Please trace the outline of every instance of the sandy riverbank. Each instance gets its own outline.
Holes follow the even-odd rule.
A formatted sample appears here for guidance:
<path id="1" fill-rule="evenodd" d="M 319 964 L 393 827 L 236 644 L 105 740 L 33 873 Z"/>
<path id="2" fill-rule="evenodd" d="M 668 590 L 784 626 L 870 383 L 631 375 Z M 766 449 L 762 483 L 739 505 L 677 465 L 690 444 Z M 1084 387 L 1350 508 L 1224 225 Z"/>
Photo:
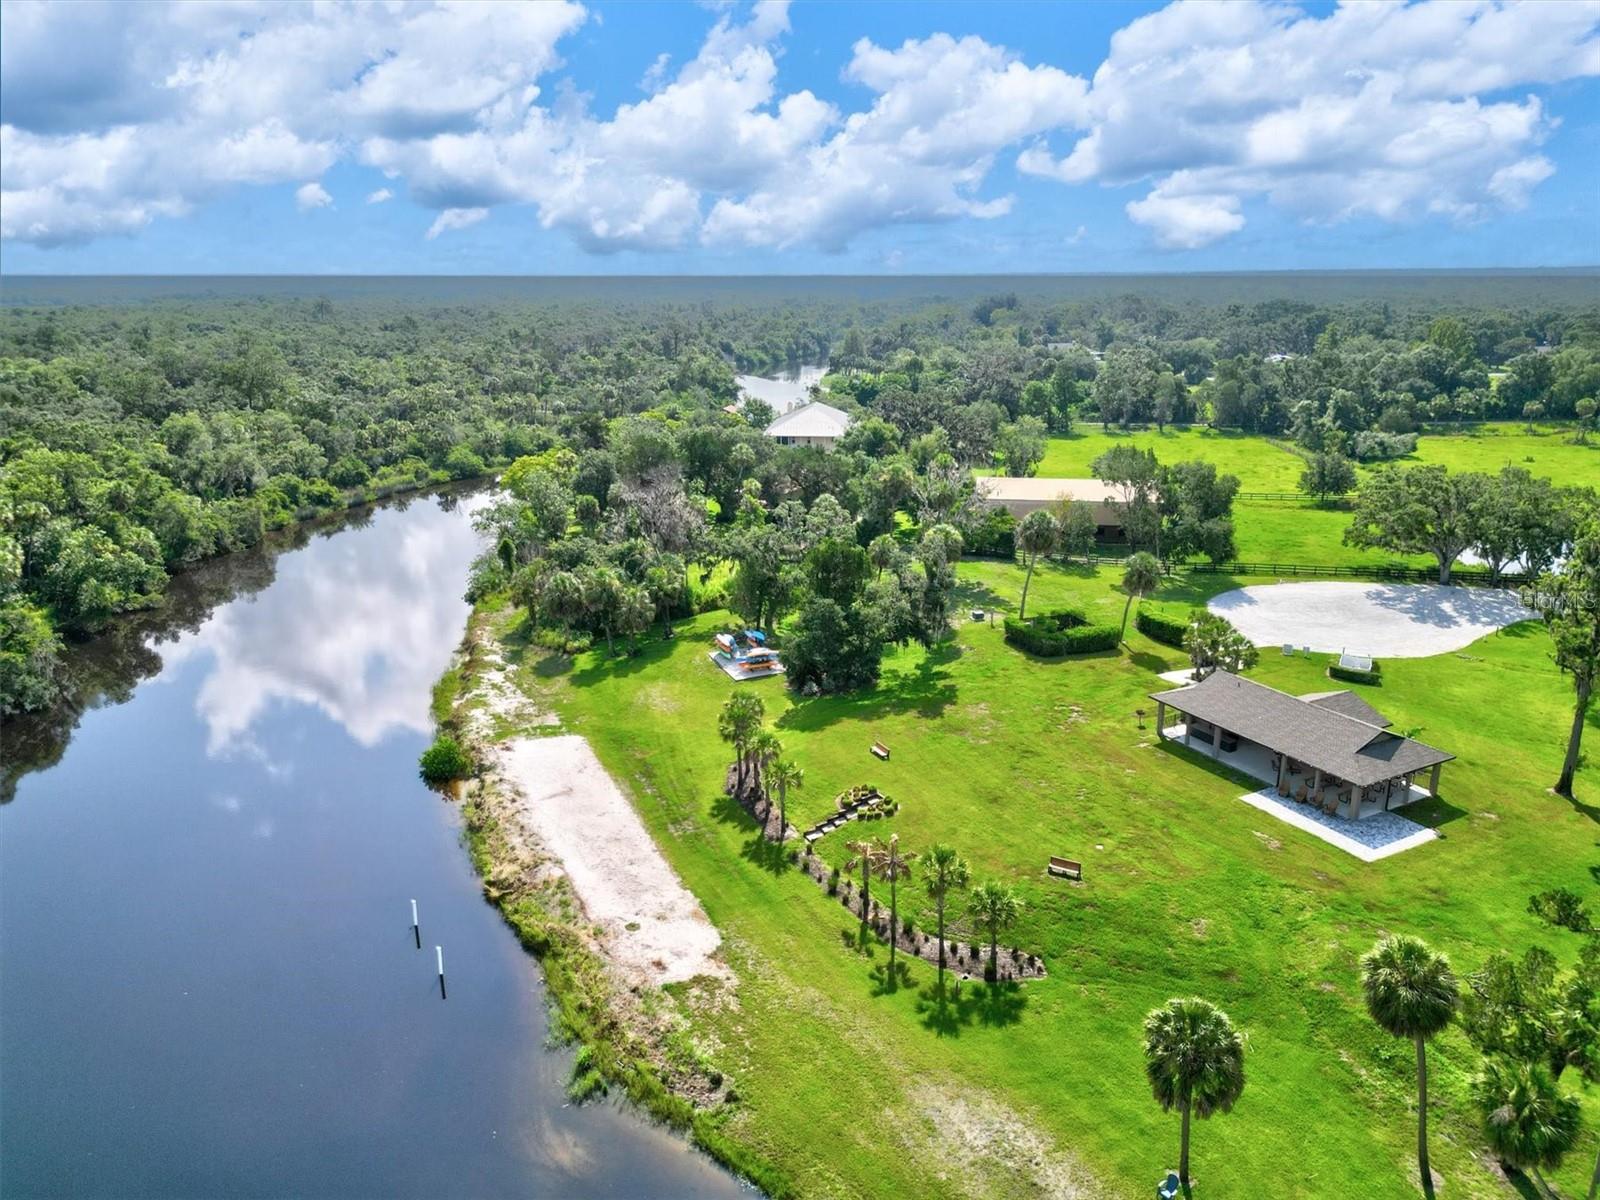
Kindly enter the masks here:
<path id="1" fill-rule="evenodd" d="M 706 976 L 726 978 L 728 973 L 719 957 L 721 938 L 695 898 L 681 883 L 619 787 L 602 766 L 585 739 L 574 734 L 512 739 L 498 747 L 504 779 L 515 792 L 514 811 L 529 833 L 552 855 L 568 878 L 590 921 L 600 927 L 604 955 L 632 981 L 658 985 Z"/>

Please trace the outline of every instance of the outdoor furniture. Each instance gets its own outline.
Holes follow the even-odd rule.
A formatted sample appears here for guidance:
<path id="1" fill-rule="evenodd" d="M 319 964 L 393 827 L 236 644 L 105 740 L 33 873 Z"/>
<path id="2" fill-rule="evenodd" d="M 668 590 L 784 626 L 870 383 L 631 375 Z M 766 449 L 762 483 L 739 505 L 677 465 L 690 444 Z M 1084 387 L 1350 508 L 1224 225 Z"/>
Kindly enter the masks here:
<path id="1" fill-rule="evenodd" d="M 890 751 L 888 747 L 880 742 L 874 741 L 871 746 L 871 753 L 882 760 L 887 761 L 890 759 Z"/>
<path id="2" fill-rule="evenodd" d="M 1080 862 L 1052 855 L 1049 859 L 1048 873 L 1054 875 L 1076 880 L 1082 880 L 1082 866 Z"/>
<path id="3" fill-rule="evenodd" d="M 980 608 L 971 609 L 971 619 L 974 621 L 982 621 L 985 616 L 985 611 Z"/>
<path id="4" fill-rule="evenodd" d="M 1158 1185 L 1157 1194 L 1158 1200 L 1174 1200 L 1181 1193 L 1181 1181 L 1176 1172 L 1169 1171 L 1165 1179 Z"/>
<path id="5" fill-rule="evenodd" d="M 1282 653 L 1286 656 L 1292 656 L 1294 653 L 1294 646 L 1289 643 L 1282 644 Z"/>

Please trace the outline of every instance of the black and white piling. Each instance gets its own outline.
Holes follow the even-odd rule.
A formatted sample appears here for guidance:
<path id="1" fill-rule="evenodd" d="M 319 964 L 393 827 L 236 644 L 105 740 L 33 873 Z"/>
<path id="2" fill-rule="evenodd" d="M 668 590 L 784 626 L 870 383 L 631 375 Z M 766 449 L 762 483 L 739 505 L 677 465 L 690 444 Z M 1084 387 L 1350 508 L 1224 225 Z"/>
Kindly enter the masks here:
<path id="1" fill-rule="evenodd" d="M 420 950 L 421 946 L 420 937 L 420 928 L 418 918 L 417 900 L 411 899 L 411 908 L 413 920 L 413 929 L 416 948 Z"/>
<path id="2" fill-rule="evenodd" d="M 441 999 L 446 999 L 446 986 L 442 955 L 442 947 L 436 945 L 436 953 L 439 984 L 441 993 Z"/>

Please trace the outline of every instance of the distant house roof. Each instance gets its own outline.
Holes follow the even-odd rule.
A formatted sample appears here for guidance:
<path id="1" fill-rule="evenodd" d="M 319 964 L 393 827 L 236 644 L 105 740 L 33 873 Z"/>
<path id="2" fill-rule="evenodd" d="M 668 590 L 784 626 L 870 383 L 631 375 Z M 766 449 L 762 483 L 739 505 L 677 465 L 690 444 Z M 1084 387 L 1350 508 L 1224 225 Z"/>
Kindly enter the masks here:
<path id="1" fill-rule="evenodd" d="M 777 418 L 766 429 L 767 435 L 774 437 L 838 438 L 843 435 L 851 423 L 851 418 L 843 411 L 820 401 L 811 401 L 792 409 Z"/>
<path id="2" fill-rule="evenodd" d="M 1084 501 L 1092 503 L 1108 503 L 1118 499 L 1118 494 L 1112 486 L 1098 479 L 1051 478 L 990 476 L 977 478 L 976 491 L 981 498 L 998 502 L 1013 501 L 1052 502 L 1063 499 Z"/>
<path id="3" fill-rule="evenodd" d="M 1203 720 L 1359 786 L 1374 784 L 1451 760 L 1455 756 L 1386 730 L 1389 722 L 1358 697 L 1348 692 L 1313 693 L 1300 698 L 1220 670 L 1195 685 L 1151 694 L 1151 699 L 1162 701 L 1189 716 Z"/>

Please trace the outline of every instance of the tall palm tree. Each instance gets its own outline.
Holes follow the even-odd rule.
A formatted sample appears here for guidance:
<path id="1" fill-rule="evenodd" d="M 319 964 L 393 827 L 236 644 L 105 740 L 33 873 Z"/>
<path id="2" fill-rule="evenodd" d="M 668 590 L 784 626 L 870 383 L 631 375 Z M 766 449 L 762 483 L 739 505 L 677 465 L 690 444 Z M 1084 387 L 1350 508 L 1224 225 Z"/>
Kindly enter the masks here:
<path id="1" fill-rule="evenodd" d="M 1475 1083 L 1474 1092 L 1483 1114 L 1485 1136 L 1495 1154 L 1505 1163 L 1531 1174 L 1548 1197 L 1554 1195 L 1540 1171 L 1557 1167 L 1577 1141 L 1581 1126 L 1581 1104 L 1575 1096 L 1561 1094 L 1550 1072 L 1543 1065 L 1502 1058 L 1490 1058 Z"/>
<path id="2" fill-rule="evenodd" d="M 786 817 L 786 803 L 787 791 L 791 788 L 798 790 L 804 786 L 804 771 L 797 763 L 788 759 L 777 759 L 768 770 L 768 781 L 777 788 L 780 814 L 780 825 L 777 839 L 780 843 L 785 840 L 788 827 Z"/>
<path id="3" fill-rule="evenodd" d="M 924 887 L 936 906 L 938 944 L 938 985 L 941 995 L 943 991 L 943 977 L 946 965 L 945 926 L 946 902 L 951 893 L 965 890 L 970 882 L 970 868 L 953 847 L 943 844 L 936 844 L 923 855 Z"/>
<path id="4" fill-rule="evenodd" d="M 770 814 L 771 797 L 768 791 L 770 766 L 782 755 L 782 745 L 775 733 L 768 729 L 759 728 L 750 738 L 747 748 L 748 756 L 755 770 L 755 782 L 757 790 L 766 807 L 766 813 Z"/>
<path id="5" fill-rule="evenodd" d="M 1206 1119 L 1215 1112 L 1229 1112 L 1244 1088 L 1244 1040 L 1223 1011 L 1204 999 L 1174 998 L 1148 1014 L 1144 1023 L 1146 1074 L 1154 1096 L 1164 1111 L 1180 1110 L 1182 1121 L 1178 1177 L 1186 1190 L 1189 1185 L 1190 1114 Z"/>
<path id="6" fill-rule="evenodd" d="M 875 849 L 874 841 L 864 838 L 846 843 L 846 848 L 852 853 L 852 857 L 846 862 L 844 869 L 848 872 L 860 868 L 862 876 L 862 899 L 861 918 L 864 926 L 869 916 L 871 862 Z"/>
<path id="7" fill-rule="evenodd" d="M 999 979 L 997 951 L 998 933 L 1012 927 L 1018 919 L 1022 904 L 1014 892 L 999 882 L 991 880 L 978 885 L 968 898 L 968 912 L 973 921 L 988 932 L 990 943 L 990 972 L 993 982 L 998 983 Z"/>
<path id="8" fill-rule="evenodd" d="M 1141 599 L 1155 590 L 1161 582 L 1160 565 L 1156 558 L 1148 552 L 1141 551 L 1131 555 L 1125 565 L 1121 586 L 1127 595 L 1122 622 L 1122 640 L 1125 640 L 1129 610 L 1135 598 Z"/>
<path id="9" fill-rule="evenodd" d="M 718 714 L 718 731 L 720 739 L 734 746 L 738 768 L 738 786 L 743 791 L 747 749 L 750 740 L 760 727 L 764 717 L 764 705 L 758 696 L 746 691 L 742 692 L 736 691 L 725 702 Z"/>
<path id="10" fill-rule="evenodd" d="M 1026 559 L 1026 575 L 1019 608 L 1019 619 L 1025 619 L 1027 598 L 1033 572 L 1039 556 L 1047 553 L 1055 547 L 1060 537 L 1060 527 L 1054 516 L 1046 509 L 1036 509 L 1025 516 L 1016 531 L 1016 540 Z"/>
<path id="11" fill-rule="evenodd" d="M 1445 956 L 1434 952 L 1418 938 L 1405 935 L 1385 937 L 1361 959 L 1366 1007 L 1377 1024 L 1393 1036 L 1411 1038 L 1415 1042 L 1418 1097 L 1418 1162 L 1421 1181 L 1425 1193 L 1433 1193 L 1427 1142 L 1427 1085 L 1426 1042 L 1450 1024 L 1459 1000 L 1457 981 Z"/>
<path id="12" fill-rule="evenodd" d="M 901 853 L 898 844 L 898 834 L 893 834 L 886 844 L 880 841 L 872 860 L 872 868 L 874 876 L 889 883 L 891 916 L 889 943 L 889 977 L 891 981 L 895 978 L 896 944 L 898 932 L 897 884 L 901 880 L 910 878 L 917 855 L 913 853 Z"/>

